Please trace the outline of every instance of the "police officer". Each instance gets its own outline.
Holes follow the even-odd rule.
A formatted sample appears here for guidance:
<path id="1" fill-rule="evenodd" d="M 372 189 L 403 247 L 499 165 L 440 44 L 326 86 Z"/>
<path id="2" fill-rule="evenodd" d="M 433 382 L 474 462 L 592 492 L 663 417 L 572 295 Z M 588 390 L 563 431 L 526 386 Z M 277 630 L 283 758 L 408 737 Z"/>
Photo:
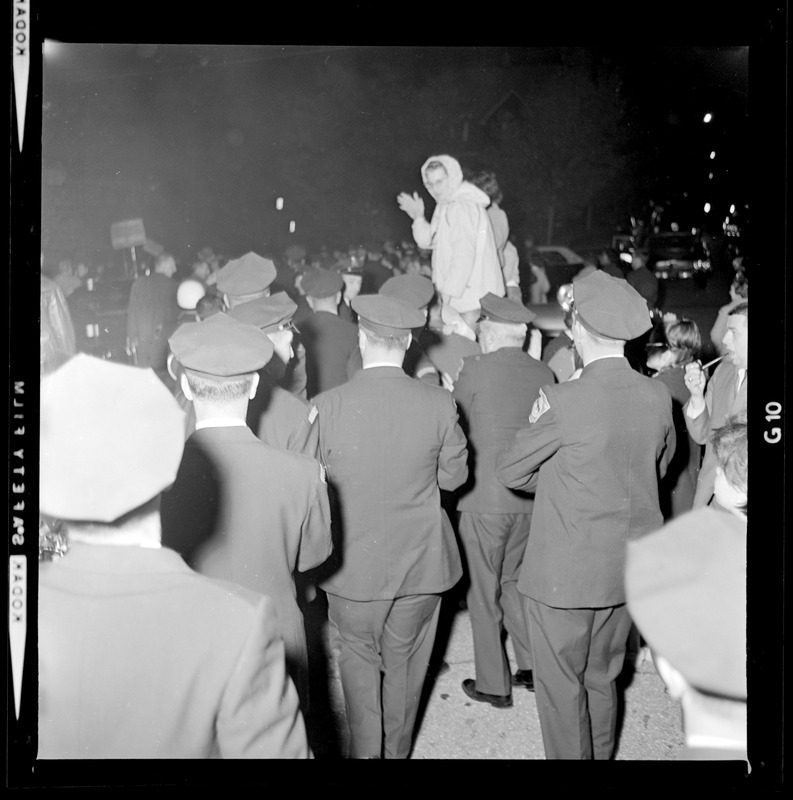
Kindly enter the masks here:
<path id="1" fill-rule="evenodd" d="M 534 668 L 533 675 L 546 758 L 609 759 L 613 753 L 617 710 L 615 681 L 622 669 L 631 622 L 625 605 L 624 576 L 626 542 L 660 527 L 663 521 L 659 505 L 658 480 L 664 475 L 675 446 L 671 399 L 665 387 L 633 371 L 624 355 L 625 342 L 647 332 L 652 324 L 646 302 L 627 282 L 598 271 L 574 281 L 573 339 L 585 365 L 578 379 L 541 389 L 526 427 L 517 433 L 513 442 L 496 460 L 497 477 L 509 488 L 525 489 L 537 480 L 531 529 L 518 584 L 527 611 Z"/>
<path id="2" fill-rule="evenodd" d="M 42 513 L 64 520 L 69 542 L 65 557 L 39 565 L 38 626 L 39 699 L 38 759 L 114 759 L 303 758 L 309 755 L 297 694 L 285 671 L 284 650 L 271 600 L 248 590 L 197 575 L 174 551 L 160 545 L 160 493 L 174 480 L 184 443 L 182 413 L 173 397 L 152 372 L 79 354 L 41 381 L 40 505 Z"/>
<path id="3" fill-rule="evenodd" d="M 517 590 L 518 575 L 529 534 L 534 501 L 533 495 L 508 489 L 495 477 L 495 457 L 529 421 L 530 413 L 542 386 L 555 383 L 551 369 L 522 350 L 528 326 L 536 314 L 515 302 L 491 293 L 482 298 L 478 337 L 483 354 L 465 357 L 453 394 L 469 444 L 473 468 L 467 484 L 460 490 L 457 508 L 460 513 L 459 531 L 466 558 L 469 581 L 467 605 L 472 626 L 476 676 L 463 681 L 463 689 L 470 698 L 501 708 L 512 706 L 512 684 L 533 690 L 531 650 L 522 600 Z M 517 672 L 511 679 L 509 661 L 501 639 L 504 628 L 510 634 L 517 662 Z"/>
<path id="4" fill-rule="evenodd" d="M 441 505 L 441 490 L 455 490 L 468 475 L 466 440 L 460 428 L 453 399 L 447 391 L 410 378 L 401 367 L 412 329 L 422 324 L 423 314 L 409 305 L 383 295 L 360 295 L 351 302 L 359 318 L 359 341 L 364 365 L 348 382 L 316 397 L 320 426 L 320 448 L 334 499 L 334 518 L 341 556 L 340 568 L 321 584 L 327 595 L 332 647 L 337 654 L 351 734 L 350 756 L 358 758 L 407 758 L 411 748 L 414 723 L 438 623 L 441 594 L 455 585 L 463 573 L 453 529 Z"/>
<path id="5" fill-rule="evenodd" d="M 272 260 L 251 252 L 240 258 L 229 261 L 218 273 L 217 288 L 222 294 L 227 310 L 231 310 L 245 303 L 269 296 L 272 290 L 272 286 L 277 277 L 277 270 Z M 299 341 L 294 347 L 294 357 L 285 365 L 279 360 L 275 360 L 270 363 L 269 370 L 283 388 L 302 399 L 306 400 L 306 375 L 305 352 Z"/>
<path id="6" fill-rule="evenodd" d="M 307 302 L 313 313 L 301 321 L 302 340 L 306 351 L 307 396 L 310 400 L 317 394 L 345 383 L 355 369 L 355 362 L 358 343 L 358 333 L 355 325 L 339 317 L 338 309 L 344 286 L 343 279 L 337 272 L 320 268 L 316 268 L 305 272 L 300 286 L 305 293 Z"/>
<path id="7" fill-rule="evenodd" d="M 273 597 L 286 649 L 288 667 L 298 689 L 304 714 L 307 710 L 307 663 L 306 636 L 292 572 L 309 570 L 325 561 L 331 552 L 329 503 L 322 468 L 315 459 L 297 453 L 278 450 L 259 441 L 246 424 L 247 404 L 258 386 L 258 371 L 273 356 L 273 343 L 262 330 L 219 313 L 201 322 L 184 324 L 170 339 L 171 350 L 185 372 L 180 378 L 184 395 L 194 403 L 197 429 L 189 436 L 174 484 L 163 496 L 163 541 L 183 553 L 190 564 L 203 574 L 232 581 Z"/>
<path id="8" fill-rule="evenodd" d="M 253 252 L 249 252 L 240 258 L 231 260 L 218 271 L 216 285 L 218 292 L 222 294 L 227 310 L 244 303 L 270 294 L 270 287 L 277 275 L 276 267 L 271 259 L 265 258 Z"/>
<path id="9" fill-rule="evenodd" d="M 277 448 L 301 453 L 318 458 L 318 427 L 315 423 L 316 412 L 311 410 L 307 402 L 287 391 L 277 383 L 281 368 L 291 361 L 294 354 L 292 343 L 296 329 L 292 321 L 297 305 L 284 291 L 248 302 L 231 309 L 228 315 L 242 322 L 254 325 L 264 332 L 273 344 L 274 354 L 270 361 L 258 371 L 259 381 L 256 395 L 249 401 L 246 422 L 263 442 Z M 271 370 L 274 361 L 278 364 L 275 370 Z"/>

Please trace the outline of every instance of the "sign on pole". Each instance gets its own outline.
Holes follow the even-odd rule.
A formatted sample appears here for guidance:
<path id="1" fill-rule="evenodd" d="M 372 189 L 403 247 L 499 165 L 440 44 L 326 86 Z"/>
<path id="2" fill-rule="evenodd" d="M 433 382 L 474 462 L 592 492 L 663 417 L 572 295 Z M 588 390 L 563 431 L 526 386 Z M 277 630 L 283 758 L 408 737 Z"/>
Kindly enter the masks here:
<path id="1" fill-rule="evenodd" d="M 147 240 L 142 219 L 133 219 L 116 222 L 111 225 L 111 233 L 112 245 L 115 250 L 118 250 L 146 245 Z"/>

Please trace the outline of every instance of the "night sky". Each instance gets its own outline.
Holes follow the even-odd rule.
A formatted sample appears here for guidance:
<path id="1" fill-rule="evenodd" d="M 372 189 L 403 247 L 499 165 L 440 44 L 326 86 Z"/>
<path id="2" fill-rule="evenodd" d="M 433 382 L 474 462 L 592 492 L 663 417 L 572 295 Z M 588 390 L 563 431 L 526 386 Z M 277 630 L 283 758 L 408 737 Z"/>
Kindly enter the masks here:
<path id="1" fill-rule="evenodd" d="M 147 235 L 188 262 L 203 245 L 234 257 L 248 250 L 278 250 L 291 241 L 345 246 L 359 239 L 408 238 L 410 221 L 395 206 L 397 192 L 421 190 L 419 167 L 433 152 L 467 153 L 461 142 L 449 137 L 450 126 L 466 116 L 474 127 L 511 92 L 532 103 L 531 79 L 546 73 L 582 74 L 587 81 L 613 79 L 621 85 L 621 132 L 630 135 L 633 154 L 625 157 L 615 179 L 636 204 L 653 195 L 652 183 L 636 176 L 643 159 L 652 159 L 652 179 L 669 194 L 699 187 L 708 166 L 694 161 L 712 139 L 720 145 L 721 167 L 731 160 L 729 186 L 733 199 L 743 200 L 741 157 L 734 149 L 744 132 L 748 93 L 747 47 L 439 47 L 57 44 L 44 52 L 42 105 L 42 248 L 48 261 L 71 251 L 90 259 L 109 258 L 109 226 L 118 219 L 143 218 Z M 544 197 L 534 196 L 523 202 L 525 224 L 541 227 Z M 596 197 L 604 232 L 625 221 L 625 209 L 610 210 Z M 513 201 L 533 176 L 509 174 L 501 181 L 513 187 Z M 703 131 L 702 112 L 713 111 L 715 123 Z M 275 211 L 275 197 L 285 197 L 284 211 Z M 293 236 L 286 231 L 292 218 L 298 227 Z M 514 220 L 522 220 L 516 202 Z"/>

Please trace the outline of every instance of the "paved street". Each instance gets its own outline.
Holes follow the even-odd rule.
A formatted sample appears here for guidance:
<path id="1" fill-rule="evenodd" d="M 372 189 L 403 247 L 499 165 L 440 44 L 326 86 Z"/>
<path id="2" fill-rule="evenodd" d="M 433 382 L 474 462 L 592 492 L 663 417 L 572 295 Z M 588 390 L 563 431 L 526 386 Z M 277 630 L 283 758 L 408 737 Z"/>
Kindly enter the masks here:
<path id="1" fill-rule="evenodd" d="M 468 611 L 458 609 L 440 626 L 436 648 L 437 657 L 449 663 L 449 670 L 436 677 L 429 677 L 425 685 L 425 701 L 418 723 L 412 759 L 497 759 L 522 760 L 545 759 L 534 693 L 523 689 L 515 690 L 513 708 L 499 709 L 471 700 L 462 692 L 461 681 L 474 675 L 473 645 Z M 635 670 L 627 665 L 622 680 L 622 712 L 615 760 L 674 760 L 683 746 L 679 706 L 666 692 L 663 684 L 650 662 L 644 662 Z M 340 679 L 335 664 L 331 664 L 328 701 L 334 716 L 324 721 L 323 731 L 313 744 L 317 757 L 342 757 L 347 753 L 348 737 Z M 514 666 L 514 659 L 509 641 L 507 647 Z"/>

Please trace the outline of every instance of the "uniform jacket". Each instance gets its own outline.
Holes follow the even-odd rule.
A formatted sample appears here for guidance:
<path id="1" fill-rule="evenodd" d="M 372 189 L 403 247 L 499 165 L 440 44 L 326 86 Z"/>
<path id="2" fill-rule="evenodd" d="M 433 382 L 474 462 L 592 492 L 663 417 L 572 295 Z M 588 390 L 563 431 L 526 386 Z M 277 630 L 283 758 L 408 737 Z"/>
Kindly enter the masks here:
<path id="1" fill-rule="evenodd" d="M 199 428 L 188 438 L 174 485 L 161 496 L 162 543 L 180 552 L 191 566 L 209 577 L 229 580 L 272 597 L 289 658 L 304 663 L 306 655 L 305 633 L 302 615 L 297 604 L 293 572 L 308 570 L 324 562 L 331 553 L 330 514 L 327 490 L 318 461 L 306 456 L 274 449 L 258 440 L 248 426 Z"/>
<path id="2" fill-rule="evenodd" d="M 345 383 L 352 371 L 348 366 L 358 348 L 358 327 L 327 311 L 317 311 L 301 322 L 300 328 L 302 340 L 306 353 L 307 395 L 309 399 L 322 392 Z"/>
<path id="3" fill-rule="evenodd" d="M 725 359 L 718 366 L 709 380 L 705 394 L 705 408 L 697 418 L 691 419 L 684 413 L 685 424 L 694 441 L 706 445 L 698 481 L 693 507 L 697 508 L 708 504 L 713 494 L 716 468 L 716 460 L 709 441 L 712 431 L 724 424 L 728 416 L 745 412 L 747 407 L 747 388 L 748 372 L 741 385 L 740 391 L 736 392 L 738 372 L 732 361 Z M 684 411 L 689 406 L 687 402 Z"/>
<path id="4" fill-rule="evenodd" d="M 308 402 L 298 397 L 277 384 L 274 378 L 264 369 L 259 371 L 260 379 L 256 394 L 253 399 L 249 401 L 246 422 L 262 442 L 275 448 L 304 454 L 318 460 L 318 428 Z"/>
<path id="5" fill-rule="evenodd" d="M 481 297 L 491 292 L 499 296 L 505 296 L 504 281 L 493 232 L 487 210 L 490 199 L 484 191 L 462 179 L 462 171 L 458 161 L 448 156 L 433 157 L 444 164 L 454 189 L 449 198 L 437 201 L 430 223 L 422 215 L 413 221 L 412 230 L 415 241 L 420 248 L 432 250 L 432 280 L 438 293 L 452 296 L 450 306 L 463 313 L 478 308 Z"/>
<path id="6" fill-rule="evenodd" d="M 556 382 L 553 373 L 545 364 L 534 359 L 518 347 L 505 347 L 489 353 L 466 357 L 454 388 L 454 396 L 460 413 L 461 423 L 469 444 L 469 480 L 461 489 L 457 507 L 460 511 L 509 514 L 530 512 L 533 504 L 533 496 L 506 488 L 495 476 L 495 461 L 499 452 L 511 443 L 517 431 L 528 425 L 532 408 L 542 386 Z"/>
<path id="7" fill-rule="evenodd" d="M 701 458 L 701 446 L 693 440 L 688 432 L 684 416 L 683 409 L 690 396 L 684 380 L 684 367 L 678 366 L 657 373 L 652 377 L 666 386 L 672 398 L 673 418 L 676 434 L 676 449 L 660 488 L 661 492 L 661 506 L 665 519 L 678 516 L 692 509 Z"/>
<path id="8" fill-rule="evenodd" d="M 386 366 L 359 370 L 349 382 L 315 398 L 320 424 L 320 451 L 325 464 L 332 496 L 339 569 L 322 584 L 325 591 L 355 600 L 389 599 L 405 595 L 442 592 L 456 584 L 462 574 L 459 552 L 451 524 L 441 506 L 441 490 L 454 490 L 463 483 L 468 475 L 466 442 L 451 395 L 445 390 L 408 377 L 401 368 Z"/>
<path id="9" fill-rule="evenodd" d="M 670 394 L 664 386 L 635 372 L 624 358 L 607 358 L 588 363 L 577 380 L 542 388 L 547 404 L 541 394 L 529 425 L 518 432 L 511 446 L 497 458 L 497 476 L 510 488 L 526 487 L 535 471 L 539 469 L 531 529 L 518 587 L 521 593 L 547 605 L 560 608 L 603 607 L 625 603 L 623 576 L 627 541 L 662 527 L 663 520 L 659 506 L 658 484 L 674 452 L 675 441 Z"/>
<path id="10" fill-rule="evenodd" d="M 197 575 L 174 551 L 133 546 L 107 546 L 72 543 L 65 558 L 40 565 L 38 653 L 39 659 L 39 759 L 303 758 L 310 755 L 295 688 L 285 675 L 283 642 L 278 637 L 271 601 L 252 592 Z"/>

